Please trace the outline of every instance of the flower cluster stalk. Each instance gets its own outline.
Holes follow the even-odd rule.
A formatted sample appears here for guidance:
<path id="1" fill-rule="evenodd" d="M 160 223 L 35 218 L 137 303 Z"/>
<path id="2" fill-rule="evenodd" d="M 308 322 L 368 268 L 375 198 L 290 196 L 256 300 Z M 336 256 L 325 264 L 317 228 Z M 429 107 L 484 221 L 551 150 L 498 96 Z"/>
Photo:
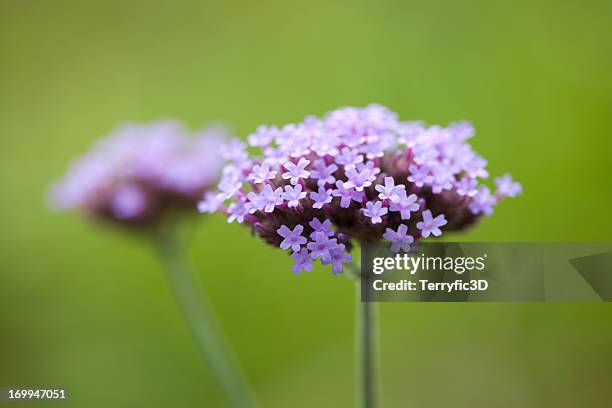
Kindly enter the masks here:
<path id="1" fill-rule="evenodd" d="M 357 408 L 375 408 L 379 406 L 378 402 L 380 389 L 379 362 L 379 344 L 378 307 L 377 303 L 371 302 L 365 302 L 361 300 L 361 281 L 357 279 L 356 284 L 355 336 L 356 344 L 356 363 L 358 368 L 357 383 Z"/>
<path id="2" fill-rule="evenodd" d="M 187 323 L 190 327 L 202 355 L 213 371 L 232 407 L 241 408 L 251 408 L 259 406 L 247 381 L 221 330 L 205 291 L 194 276 L 193 269 L 186 256 L 184 246 L 181 241 L 176 226 L 160 227 L 155 237 L 154 243 L 161 262 L 165 268 L 168 280 L 177 302 Z"/>
<path id="3" fill-rule="evenodd" d="M 350 276 L 355 283 L 355 394 L 356 408 L 375 408 L 379 406 L 380 392 L 380 372 L 378 304 L 374 302 L 362 301 L 362 282 L 360 268 L 356 263 L 350 263 Z"/>

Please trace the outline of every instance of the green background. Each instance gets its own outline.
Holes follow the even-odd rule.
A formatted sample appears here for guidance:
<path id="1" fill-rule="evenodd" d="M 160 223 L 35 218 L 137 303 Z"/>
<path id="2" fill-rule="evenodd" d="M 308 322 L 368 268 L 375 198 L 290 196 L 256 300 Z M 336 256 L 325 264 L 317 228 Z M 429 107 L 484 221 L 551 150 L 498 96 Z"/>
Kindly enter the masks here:
<path id="1" fill-rule="evenodd" d="M 217 120 L 228 122 L 242 138 L 260 124 L 282 124 L 341 106 L 379 102 L 398 112 L 402 118 L 441 123 L 466 118 L 476 125 L 475 149 L 487 158 L 494 176 L 509 170 L 524 185 L 524 195 L 499 206 L 493 216 L 459 239 L 498 241 L 610 241 L 612 71 L 612 3 L 608 1 L 343 1 L 128 1 L 1 0 L 0 17 L 0 386 L 51 386 L 68 388 L 72 407 L 157 406 L 226 406 L 223 397 L 200 358 L 147 243 L 116 230 L 92 224 L 70 214 L 49 213 L 43 200 L 46 187 L 64 171 L 68 161 L 121 121 L 175 117 L 195 127 Z M 601 407 L 612 399 L 612 308 L 602 304 L 382 304 L 381 310 L 384 399 L 387 407 Z M 200 221 L 191 249 L 227 333 L 265 407 L 343 407 L 352 405 L 353 289 L 349 281 L 322 268 L 297 277 L 290 272 L 290 257 L 252 237 L 247 229 L 214 216 Z"/>

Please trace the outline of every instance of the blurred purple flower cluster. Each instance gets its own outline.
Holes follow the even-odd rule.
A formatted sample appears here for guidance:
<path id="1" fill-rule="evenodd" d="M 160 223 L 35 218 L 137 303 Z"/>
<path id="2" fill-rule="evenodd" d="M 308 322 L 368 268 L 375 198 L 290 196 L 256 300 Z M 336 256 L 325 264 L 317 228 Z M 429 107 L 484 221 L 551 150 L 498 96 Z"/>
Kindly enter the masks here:
<path id="1" fill-rule="evenodd" d="M 442 235 L 442 230 L 451 231 L 466 229 L 483 215 L 490 215 L 495 205 L 505 196 L 513 197 L 521 192 L 521 186 L 506 175 L 496 180 L 497 190 L 493 192 L 478 181 L 488 177 L 485 159 L 475 153 L 467 141 L 475 132 L 467 122 L 453 123 L 447 127 L 400 121 L 395 113 L 380 105 L 371 105 L 364 108 L 345 107 L 331 112 L 321 119 L 310 116 L 300 123 L 276 127 L 261 126 L 248 137 L 248 145 L 236 139 L 224 147 L 223 156 L 229 163 L 225 166 L 217 191 L 206 193 L 198 208 L 202 212 L 221 211 L 228 215 L 228 222 L 248 223 L 261 238 L 271 244 L 291 251 L 295 265 L 292 271 L 311 270 L 313 260 L 320 259 L 323 264 L 332 264 L 333 273 L 342 273 L 343 263 L 349 261 L 352 242 L 389 240 L 394 251 L 409 251 L 411 245 L 419 239 Z M 248 150 L 260 149 L 263 154 L 258 156 L 250 155 Z"/>
<path id="2" fill-rule="evenodd" d="M 116 129 L 108 136 L 96 142 L 90 151 L 72 163 L 65 177 L 53 185 L 50 192 L 52 205 L 58 209 L 79 209 L 89 216 L 101 219 L 136 225 L 151 225 L 159 221 L 167 208 L 193 208 L 204 192 L 217 182 L 223 163 L 218 150 L 227 138 L 227 132 L 221 128 L 212 128 L 190 134 L 178 121 L 160 121 L 149 124 L 126 124 Z"/>

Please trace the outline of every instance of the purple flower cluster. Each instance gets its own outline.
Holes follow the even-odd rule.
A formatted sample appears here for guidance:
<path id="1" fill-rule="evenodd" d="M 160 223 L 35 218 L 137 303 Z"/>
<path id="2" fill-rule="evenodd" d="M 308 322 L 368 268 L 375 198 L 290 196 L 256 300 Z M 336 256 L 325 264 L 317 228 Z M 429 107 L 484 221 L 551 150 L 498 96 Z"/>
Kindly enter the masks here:
<path id="1" fill-rule="evenodd" d="M 236 139 L 225 147 L 226 165 L 217 191 L 206 193 L 199 210 L 209 212 L 220 211 L 228 215 L 228 222 L 248 223 L 261 238 L 271 244 L 292 252 L 293 272 L 311 271 L 313 260 L 320 259 L 323 264 L 331 264 L 333 273 L 342 273 L 343 264 L 350 261 L 350 251 L 354 242 L 374 242 L 384 239 L 390 241 L 393 251 L 408 251 L 417 240 L 431 236 L 438 237 L 445 231 L 462 230 L 473 224 L 483 215 L 490 215 L 495 205 L 504 197 L 513 197 L 521 193 L 521 186 L 506 175 L 496 180 L 497 191 L 493 192 L 479 181 L 488 177 L 485 160 L 474 152 L 467 141 L 475 132 L 467 122 L 454 123 L 446 127 L 426 125 L 420 122 L 401 122 L 395 113 L 380 105 L 371 105 L 364 108 L 346 107 L 331 112 L 321 119 L 310 116 L 300 123 L 280 127 L 262 126 L 248 137 L 248 144 Z M 261 149 L 262 155 L 250 155 L 248 150 Z"/>
<path id="2" fill-rule="evenodd" d="M 219 128 L 213 128 L 189 134 L 180 123 L 172 121 L 161 121 L 148 124 L 126 124 L 113 131 L 109 136 L 96 142 L 89 152 L 72 163 L 65 177 L 51 187 L 51 204 L 58 209 L 79 209 L 93 217 L 131 224 L 152 224 L 160 220 L 165 210 L 169 208 L 193 208 L 206 190 L 214 186 L 217 181 L 224 161 L 219 155 L 219 148 L 226 138 L 226 130 Z"/>
<path id="3" fill-rule="evenodd" d="M 293 252 L 292 257 L 296 263 L 292 269 L 296 274 L 303 270 L 309 271 L 313 269 L 312 260 L 320 258 L 323 265 L 331 264 L 333 274 L 340 274 L 343 270 L 343 264 L 350 262 L 352 258 L 350 254 L 346 253 L 344 244 L 338 243 L 338 239 L 334 238 L 335 232 L 332 228 L 332 222 L 328 219 L 322 222 L 317 218 L 313 218 L 308 224 L 312 231 L 309 236 L 310 240 L 303 236 L 304 226 L 298 223 L 293 230 L 282 224 L 276 233 L 284 239 L 279 246 L 285 250 L 291 248 Z"/>

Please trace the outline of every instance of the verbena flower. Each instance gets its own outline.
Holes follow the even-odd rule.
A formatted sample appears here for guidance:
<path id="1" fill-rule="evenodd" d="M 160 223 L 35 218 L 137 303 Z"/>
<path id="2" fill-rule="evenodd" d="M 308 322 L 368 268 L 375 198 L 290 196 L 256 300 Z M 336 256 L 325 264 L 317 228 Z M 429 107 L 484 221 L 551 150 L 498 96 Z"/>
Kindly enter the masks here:
<path id="1" fill-rule="evenodd" d="M 332 222 L 328 219 L 327 219 L 323 222 L 321 222 L 318 218 L 314 218 L 309 222 L 309 226 L 313 229 L 313 231 L 310 235 L 311 237 L 317 232 L 323 232 L 329 236 L 331 236 L 335 235 L 335 233 L 332 227 Z"/>
<path id="2" fill-rule="evenodd" d="M 323 186 L 320 185 L 317 192 L 314 191 L 310 193 L 310 197 L 313 201 L 312 208 L 321 209 L 326 204 L 331 203 L 332 199 L 332 189 L 327 189 Z"/>
<path id="3" fill-rule="evenodd" d="M 299 252 L 302 244 L 303 245 L 307 243 L 306 238 L 301 235 L 304 229 L 303 225 L 296 225 L 294 229 L 290 230 L 289 228 L 283 225 L 277 230 L 277 234 L 284 238 L 284 239 L 279 246 L 283 249 L 293 248 L 291 249 L 295 252 Z"/>
<path id="4" fill-rule="evenodd" d="M 303 186 L 299 184 L 294 187 L 290 186 L 285 186 L 285 191 L 283 194 L 282 198 L 287 201 L 287 205 L 290 207 L 298 207 L 300 200 L 306 197 L 307 193 L 302 190 Z"/>
<path id="5" fill-rule="evenodd" d="M 398 195 L 398 199 L 395 201 L 391 201 L 389 209 L 391 211 L 395 211 L 399 212 L 402 220 L 409 220 L 411 216 L 411 212 L 415 212 L 419 210 L 420 206 L 417 202 L 417 194 L 406 195 L 405 191 L 402 190 Z"/>
<path id="6" fill-rule="evenodd" d="M 402 249 L 405 253 L 410 251 L 410 246 L 414 241 L 414 237 L 408 234 L 408 227 L 404 224 L 400 224 L 396 232 L 391 229 L 392 228 L 387 228 L 383 236 L 387 241 L 391 242 L 391 251 L 396 253 L 401 251 Z"/>
<path id="7" fill-rule="evenodd" d="M 261 126 L 248 137 L 250 152 L 260 150 L 260 154 L 249 154 L 244 142 L 234 141 L 226 148 L 228 161 L 217 192 L 209 194 L 200 205 L 201 211 L 220 211 L 228 215 L 228 221 L 249 224 L 258 236 L 271 244 L 291 251 L 295 273 L 312 270 L 312 260 L 320 259 L 323 264 L 331 264 L 333 273 L 342 273 L 344 263 L 350 262 L 350 252 L 354 243 L 389 240 L 394 251 L 409 251 L 414 243 L 423 238 L 440 236 L 443 232 L 462 230 L 472 225 L 484 215 L 488 215 L 502 198 L 519 194 L 522 188 L 507 175 L 496 180 L 497 190 L 493 193 L 480 182 L 487 177 L 486 160 L 475 153 L 467 141 L 475 132 L 468 122 L 453 123 L 447 127 L 400 121 L 395 113 L 380 105 L 371 105 L 364 108 L 343 108 L 330 112 L 321 119 L 310 116 L 300 123 L 276 127 Z"/>
<path id="8" fill-rule="evenodd" d="M 443 213 L 434 218 L 432 215 L 430 210 L 425 210 L 422 214 L 423 221 L 417 222 L 416 226 L 421 232 L 421 236 L 425 238 L 429 237 L 431 235 L 438 237 L 442 235 L 442 232 L 440 228 L 448 223 Z"/>
<path id="9" fill-rule="evenodd" d="M 374 202 L 368 201 L 364 210 L 363 208 L 363 214 L 370 218 L 371 223 L 374 224 L 382 223 L 382 216 L 388 213 L 388 208 L 383 206 L 383 202 L 379 201 Z"/>
<path id="10" fill-rule="evenodd" d="M 201 198 L 203 193 L 216 184 L 224 162 L 219 153 L 219 148 L 226 138 L 226 131 L 220 128 L 212 128 L 190 134 L 180 123 L 173 121 L 160 121 L 149 124 L 126 124 L 116 129 L 108 136 L 96 142 L 90 151 L 73 162 L 64 178 L 53 185 L 50 191 L 51 204 L 58 209 L 79 209 L 87 215 L 100 219 L 135 225 L 150 225 L 159 221 L 167 209 L 172 208 L 190 210 Z M 242 189 L 243 173 L 232 181 L 230 175 L 226 175 L 218 189 L 224 191 L 224 197 L 233 201 L 227 210 L 233 220 L 244 221 L 238 208 L 247 204 L 235 194 Z M 200 209 L 209 211 L 217 209 L 218 203 L 214 194 L 199 204 Z M 240 155 L 240 145 L 234 144 L 232 149 L 226 149 L 224 153 L 228 159 L 247 159 Z"/>

